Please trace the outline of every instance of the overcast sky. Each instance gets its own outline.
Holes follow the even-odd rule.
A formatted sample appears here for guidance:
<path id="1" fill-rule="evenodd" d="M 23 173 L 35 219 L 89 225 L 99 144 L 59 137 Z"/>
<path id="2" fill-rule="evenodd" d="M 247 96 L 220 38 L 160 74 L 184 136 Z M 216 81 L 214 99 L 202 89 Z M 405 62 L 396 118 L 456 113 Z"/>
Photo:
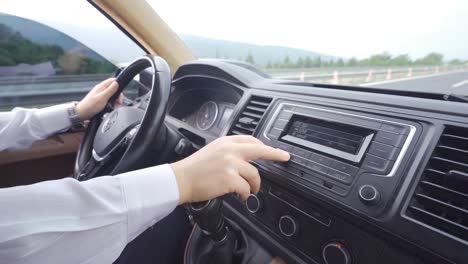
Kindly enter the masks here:
<path id="1" fill-rule="evenodd" d="M 161 17 L 177 32 L 213 38 L 245 42 L 264 45 L 278 45 L 304 49 L 336 56 L 364 58 L 370 55 L 387 51 L 394 55 L 407 53 L 414 59 L 433 51 L 443 53 L 448 59 L 455 58 L 468 59 L 468 0 L 390 0 L 386 1 L 370 0 L 289 0 L 285 1 L 243 0 L 228 1 L 218 0 L 148 0 Z M 43 0 L 39 1 L 11 0 L 0 0 L 0 11 L 45 22 L 77 24 L 84 26 L 105 28 L 109 26 L 104 17 L 91 8 L 85 0 Z M 71 10 L 71 12 L 57 12 L 57 10 Z"/>

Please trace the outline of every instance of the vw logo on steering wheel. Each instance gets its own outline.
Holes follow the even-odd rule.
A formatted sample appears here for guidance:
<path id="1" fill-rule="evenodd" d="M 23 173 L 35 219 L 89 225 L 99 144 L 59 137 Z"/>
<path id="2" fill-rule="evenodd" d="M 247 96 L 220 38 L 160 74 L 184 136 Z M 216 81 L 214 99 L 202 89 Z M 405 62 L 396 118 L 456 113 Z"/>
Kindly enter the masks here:
<path id="1" fill-rule="evenodd" d="M 105 123 L 102 128 L 101 132 L 104 133 L 108 131 L 114 124 L 115 123 L 118 116 L 118 112 L 117 111 L 113 111 L 115 112 L 112 112 L 105 122 Z"/>

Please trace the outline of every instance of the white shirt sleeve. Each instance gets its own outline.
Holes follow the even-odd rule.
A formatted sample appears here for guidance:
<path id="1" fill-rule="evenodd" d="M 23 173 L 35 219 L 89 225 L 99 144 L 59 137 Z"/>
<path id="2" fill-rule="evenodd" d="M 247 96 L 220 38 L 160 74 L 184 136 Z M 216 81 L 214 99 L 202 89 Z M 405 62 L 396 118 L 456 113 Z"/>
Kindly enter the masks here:
<path id="1" fill-rule="evenodd" d="M 0 189 L 0 263 L 7 263 L 112 263 L 120 254 L 126 245 L 146 229 L 170 213 L 178 204 L 179 194 L 176 179 L 170 166 L 166 164 L 114 176 L 101 177 L 82 182 L 69 178 L 10 188 Z"/>
<path id="2" fill-rule="evenodd" d="M 27 109 L 18 107 L 9 112 L 0 112 L 0 151 L 7 149 L 13 149 L 26 148 L 36 141 L 44 139 L 50 135 L 68 128 L 72 125 L 69 119 L 67 110 L 68 104 L 59 105 L 38 109 Z"/>

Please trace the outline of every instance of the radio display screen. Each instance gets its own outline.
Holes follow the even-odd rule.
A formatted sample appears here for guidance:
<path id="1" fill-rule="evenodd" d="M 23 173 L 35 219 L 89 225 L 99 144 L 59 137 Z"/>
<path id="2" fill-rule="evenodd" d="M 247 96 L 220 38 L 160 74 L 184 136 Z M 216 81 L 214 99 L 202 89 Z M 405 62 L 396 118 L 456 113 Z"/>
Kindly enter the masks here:
<path id="1" fill-rule="evenodd" d="M 327 153 L 331 155 L 350 160 L 354 162 L 359 162 L 375 132 L 369 129 L 328 120 L 319 119 L 298 115 L 293 115 L 285 131 L 280 140 L 297 145 Z"/>

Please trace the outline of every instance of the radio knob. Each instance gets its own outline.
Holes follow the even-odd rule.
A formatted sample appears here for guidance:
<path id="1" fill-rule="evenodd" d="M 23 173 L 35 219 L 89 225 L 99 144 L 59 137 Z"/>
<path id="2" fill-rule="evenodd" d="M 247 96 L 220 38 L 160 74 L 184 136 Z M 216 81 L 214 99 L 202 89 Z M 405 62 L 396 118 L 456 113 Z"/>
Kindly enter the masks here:
<path id="1" fill-rule="evenodd" d="M 262 199 L 260 194 L 256 195 L 257 194 L 250 194 L 246 201 L 245 202 L 246 207 L 249 212 L 253 214 L 260 213 L 262 209 L 263 205 L 263 199 Z"/>
<path id="2" fill-rule="evenodd" d="M 324 261 L 325 264 L 350 264 L 351 262 L 351 256 L 349 251 L 345 246 L 340 243 L 334 243 L 329 243 L 324 246 L 322 250 L 322 257 Z"/>
<path id="3" fill-rule="evenodd" d="M 370 185 L 362 185 L 359 189 L 359 197 L 363 203 L 370 205 L 374 205 L 378 203 L 380 199 L 380 194 L 376 188 L 374 186 Z"/>
<path id="4" fill-rule="evenodd" d="M 292 216 L 286 215 L 284 215 L 280 217 L 278 226 L 281 233 L 283 235 L 287 237 L 291 237 L 295 235 L 297 232 L 298 226 L 296 221 Z"/>

